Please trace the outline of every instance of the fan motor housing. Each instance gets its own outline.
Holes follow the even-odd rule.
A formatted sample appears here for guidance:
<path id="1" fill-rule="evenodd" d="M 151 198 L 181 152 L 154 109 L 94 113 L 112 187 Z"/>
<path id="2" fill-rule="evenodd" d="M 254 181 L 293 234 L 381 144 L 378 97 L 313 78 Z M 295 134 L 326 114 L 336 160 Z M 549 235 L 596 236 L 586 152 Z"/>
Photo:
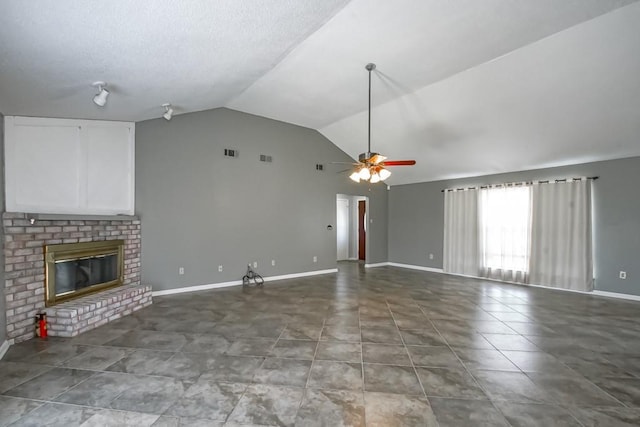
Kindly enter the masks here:
<path id="1" fill-rule="evenodd" d="M 372 157 L 379 154 L 380 153 L 370 152 L 364 152 L 359 155 L 359 161 L 365 163 L 369 161 Z"/>

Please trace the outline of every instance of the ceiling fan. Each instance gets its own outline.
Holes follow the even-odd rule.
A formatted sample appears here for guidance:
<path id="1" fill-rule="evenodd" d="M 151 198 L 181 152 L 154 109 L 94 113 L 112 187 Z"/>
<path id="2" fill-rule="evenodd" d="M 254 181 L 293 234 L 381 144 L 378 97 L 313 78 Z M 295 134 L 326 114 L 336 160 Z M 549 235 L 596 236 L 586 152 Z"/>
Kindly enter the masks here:
<path id="1" fill-rule="evenodd" d="M 392 173 L 386 167 L 395 166 L 411 166 L 416 164 L 416 160 L 387 160 L 386 157 L 371 151 L 371 73 L 377 66 L 372 63 L 368 63 L 365 67 L 369 74 L 368 99 L 368 148 L 366 152 L 360 154 L 358 163 L 354 163 L 357 167 L 349 176 L 354 182 L 367 181 L 371 183 L 375 183 L 386 180 Z"/>

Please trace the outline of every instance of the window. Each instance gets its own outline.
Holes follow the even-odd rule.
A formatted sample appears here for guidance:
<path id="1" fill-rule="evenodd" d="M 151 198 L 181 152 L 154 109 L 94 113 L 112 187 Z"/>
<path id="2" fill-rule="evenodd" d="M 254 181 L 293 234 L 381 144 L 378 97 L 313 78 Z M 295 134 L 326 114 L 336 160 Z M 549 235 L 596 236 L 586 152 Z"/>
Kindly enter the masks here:
<path id="1" fill-rule="evenodd" d="M 445 192 L 443 255 L 443 270 L 448 273 L 485 277 L 493 279 L 542 285 L 584 291 L 593 291 L 593 277 L 591 243 L 591 182 L 586 178 L 582 178 L 499 186 L 491 188 L 468 188 L 461 191 L 457 189 Z"/>
<path id="2" fill-rule="evenodd" d="M 530 233 L 531 215 L 531 187 L 525 185 L 481 189 L 479 196 L 479 220 L 481 267 L 488 273 L 495 270 L 519 272 L 527 273 L 529 264 Z"/>

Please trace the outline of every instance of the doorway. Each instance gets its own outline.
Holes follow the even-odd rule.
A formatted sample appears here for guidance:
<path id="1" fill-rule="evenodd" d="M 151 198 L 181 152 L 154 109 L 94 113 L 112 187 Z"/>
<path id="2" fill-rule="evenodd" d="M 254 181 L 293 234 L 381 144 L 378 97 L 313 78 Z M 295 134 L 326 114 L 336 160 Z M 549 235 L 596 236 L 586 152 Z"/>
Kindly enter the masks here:
<path id="1" fill-rule="evenodd" d="M 336 197 L 336 261 L 353 260 L 351 261 L 366 260 L 366 253 L 367 229 L 366 225 L 368 216 L 368 198 L 363 196 L 339 194 Z"/>
<path id="2" fill-rule="evenodd" d="M 340 261 L 349 259 L 349 211 L 350 199 L 345 199 L 337 198 L 336 202 L 337 210 L 336 226 L 337 246 L 337 261 Z"/>
<path id="3" fill-rule="evenodd" d="M 366 200 L 359 200 L 358 203 L 358 259 L 364 261 L 366 260 Z"/>

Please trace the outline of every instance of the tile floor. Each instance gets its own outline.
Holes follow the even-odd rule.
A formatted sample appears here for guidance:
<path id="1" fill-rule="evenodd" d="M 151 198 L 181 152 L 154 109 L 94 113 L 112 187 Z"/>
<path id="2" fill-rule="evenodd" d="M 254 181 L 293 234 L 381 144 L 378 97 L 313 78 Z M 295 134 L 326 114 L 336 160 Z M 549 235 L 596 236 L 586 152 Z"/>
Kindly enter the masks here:
<path id="1" fill-rule="evenodd" d="M 109 426 L 358 426 L 640 426 L 640 303 L 386 267 L 365 270 L 356 263 L 339 263 L 339 274 L 268 283 L 262 288 L 232 288 L 154 298 L 152 307 L 73 339 L 33 340 L 12 346 L 0 363 L 0 425 L 22 426 Z"/>

